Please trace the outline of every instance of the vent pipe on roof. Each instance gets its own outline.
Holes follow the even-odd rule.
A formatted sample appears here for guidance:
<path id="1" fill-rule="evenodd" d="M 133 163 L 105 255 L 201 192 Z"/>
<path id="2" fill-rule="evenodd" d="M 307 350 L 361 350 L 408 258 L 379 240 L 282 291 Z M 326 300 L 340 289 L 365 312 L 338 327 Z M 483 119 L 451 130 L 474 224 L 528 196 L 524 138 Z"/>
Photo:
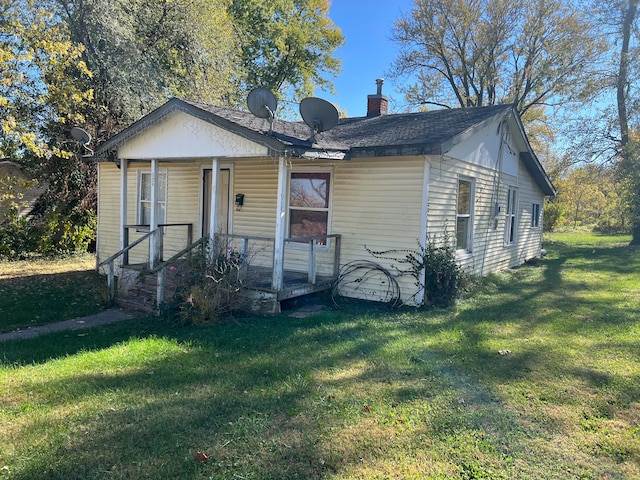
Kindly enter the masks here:
<path id="1" fill-rule="evenodd" d="M 384 82 L 383 78 L 376 79 L 377 91 L 376 95 L 368 95 L 367 100 L 367 117 L 373 117 L 377 116 L 386 115 L 388 111 L 388 97 L 382 94 L 382 86 Z"/>

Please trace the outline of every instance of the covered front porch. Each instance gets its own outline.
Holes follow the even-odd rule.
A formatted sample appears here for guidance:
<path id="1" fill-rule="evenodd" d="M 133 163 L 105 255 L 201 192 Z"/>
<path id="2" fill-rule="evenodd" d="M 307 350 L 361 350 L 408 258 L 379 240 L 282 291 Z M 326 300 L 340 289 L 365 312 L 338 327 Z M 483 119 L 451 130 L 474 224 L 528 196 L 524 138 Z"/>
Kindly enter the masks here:
<path id="1" fill-rule="evenodd" d="M 133 282 L 124 278 L 140 277 L 140 272 L 157 276 L 155 302 L 157 307 L 168 301 L 166 279 L 167 269 L 198 252 L 210 257 L 239 255 L 243 260 L 241 275 L 243 282 L 243 295 L 261 311 L 278 312 L 280 301 L 329 289 L 337 277 L 340 266 L 340 235 L 321 232 L 317 235 L 291 236 L 288 221 L 288 185 L 291 165 L 282 157 L 278 161 L 276 213 L 272 218 L 273 236 L 254 235 L 238 232 L 228 217 L 234 214 L 235 190 L 222 175 L 230 165 L 214 158 L 203 167 L 202 162 L 151 159 L 147 161 L 121 159 L 119 163 L 120 189 L 120 250 L 99 264 L 99 268 L 107 273 L 109 286 L 109 300 L 114 301 L 116 294 L 116 276 L 120 285 Z M 206 168 L 206 197 L 202 221 L 198 223 L 172 223 L 164 221 L 169 217 L 179 217 L 172 209 L 173 205 L 166 202 L 166 183 L 172 180 L 172 165 L 192 165 L 193 170 Z M 139 189 L 145 189 L 145 208 L 142 217 L 148 221 L 144 223 L 128 223 L 132 212 L 140 210 L 139 204 L 134 210 L 129 203 L 133 200 L 129 183 L 137 175 Z M 141 169 L 149 170 L 143 187 L 139 178 Z M 136 214 L 137 221 L 142 215 Z"/>

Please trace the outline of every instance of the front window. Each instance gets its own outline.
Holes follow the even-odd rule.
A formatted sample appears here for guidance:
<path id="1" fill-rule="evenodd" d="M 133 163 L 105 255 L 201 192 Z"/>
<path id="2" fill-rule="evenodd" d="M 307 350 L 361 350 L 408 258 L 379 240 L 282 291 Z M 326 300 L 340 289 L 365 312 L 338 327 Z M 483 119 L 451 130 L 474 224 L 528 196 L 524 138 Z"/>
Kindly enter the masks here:
<path id="1" fill-rule="evenodd" d="M 331 174 L 327 172 L 292 172 L 290 179 L 289 208 L 289 237 L 308 237 L 328 234 L 330 199 L 330 188 Z M 326 244 L 325 240 L 318 240 L 318 244 Z"/>
<path id="2" fill-rule="evenodd" d="M 138 225 L 150 225 L 151 215 L 151 172 L 140 172 L 139 178 L 138 191 L 137 221 Z M 166 172 L 158 172 L 157 202 L 156 217 L 158 225 L 166 223 L 166 209 L 167 187 L 167 176 Z"/>
<path id="3" fill-rule="evenodd" d="M 472 216 L 473 200 L 473 184 L 471 180 L 459 179 L 458 184 L 457 214 L 456 217 L 456 249 L 471 252 L 471 245 L 473 222 Z"/>
<path id="4" fill-rule="evenodd" d="M 516 216 L 517 210 L 517 190 L 513 188 L 508 188 L 507 202 L 506 221 L 505 225 L 506 229 L 505 234 L 505 243 L 509 245 L 513 244 L 515 242 L 517 230 L 517 220 Z"/>

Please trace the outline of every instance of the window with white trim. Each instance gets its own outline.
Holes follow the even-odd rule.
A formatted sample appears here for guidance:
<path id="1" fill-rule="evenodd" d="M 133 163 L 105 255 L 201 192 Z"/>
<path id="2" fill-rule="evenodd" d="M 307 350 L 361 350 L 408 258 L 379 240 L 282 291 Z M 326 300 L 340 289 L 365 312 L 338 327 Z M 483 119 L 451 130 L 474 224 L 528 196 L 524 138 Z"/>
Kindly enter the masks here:
<path id="1" fill-rule="evenodd" d="M 137 215 L 137 225 L 150 225 L 151 213 L 151 171 L 140 171 L 138 178 Z M 157 201 L 156 217 L 158 225 L 166 223 L 167 175 L 164 170 L 163 172 L 158 172 Z"/>
<path id="2" fill-rule="evenodd" d="M 505 227 L 505 244 L 510 245 L 515 243 L 517 230 L 517 191 L 515 188 L 509 187 L 507 197 L 507 203 Z"/>
<path id="3" fill-rule="evenodd" d="M 331 172 L 316 172 L 294 171 L 290 173 L 289 194 L 289 237 L 308 237 L 329 234 L 330 195 L 331 189 Z M 320 239 L 317 244 L 326 245 L 326 241 Z"/>
<path id="4" fill-rule="evenodd" d="M 540 219 L 541 205 L 533 202 L 532 207 L 532 216 L 531 227 L 536 228 L 540 227 Z"/>
<path id="5" fill-rule="evenodd" d="M 473 224 L 473 206 L 474 186 L 472 180 L 460 178 L 458 181 L 457 204 L 456 225 L 456 250 L 470 252 L 472 246 Z"/>

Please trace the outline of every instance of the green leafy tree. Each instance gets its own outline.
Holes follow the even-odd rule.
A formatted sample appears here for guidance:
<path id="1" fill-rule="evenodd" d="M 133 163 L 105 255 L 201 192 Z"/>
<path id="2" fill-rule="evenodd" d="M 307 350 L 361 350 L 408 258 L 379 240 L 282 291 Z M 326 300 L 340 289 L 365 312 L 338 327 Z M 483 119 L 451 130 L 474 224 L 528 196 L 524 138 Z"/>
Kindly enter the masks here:
<path id="1" fill-rule="evenodd" d="M 246 88 L 266 87 L 282 95 L 287 90 L 297 97 L 311 95 L 317 88 L 332 89 L 332 84 L 325 75 L 336 75 L 340 70 L 340 60 L 333 57 L 335 50 L 343 44 L 344 38 L 339 28 L 335 26 L 328 16 L 330 2 L 326 0 L 231 0 L 230 12 L 245 40 L 242 45 L 242 68 L 245 74 Z"/>
<path id="2" fill-rule="evenodd" d="M 93 75 L 87 85 L 95 92 L 95 102 L 86 114 L 89 119 L 87 126 L 98 142 L 104 140 L 173 96 L 185 96 L 217 104 L 231 105 L 237 103 L 239 91 L 239 40 L 228 17 L 226 0 L 48 0 L 52 9 L 67 27 L 74 42 L 84 46 L 83 59 Z"/>
<path id="3" fill-rule="evenodd" d="M 11 0 L 0 0 L 0 156 L 23 162 L 27 157 L 45 161 L 53 157 L 69 157 L 71 153 L 64 142 L 51 142 L 47 130 L 48 125 L 53 121 L 63 124 L 72 124 L 83 120 L 76 107 L 91 100 L 93 92 L 75 80 L 90 77 L 90 73 L 82 59 L 82 46 L 72 43 L 67 30 L 50 11 L 35 1 Z"/>

